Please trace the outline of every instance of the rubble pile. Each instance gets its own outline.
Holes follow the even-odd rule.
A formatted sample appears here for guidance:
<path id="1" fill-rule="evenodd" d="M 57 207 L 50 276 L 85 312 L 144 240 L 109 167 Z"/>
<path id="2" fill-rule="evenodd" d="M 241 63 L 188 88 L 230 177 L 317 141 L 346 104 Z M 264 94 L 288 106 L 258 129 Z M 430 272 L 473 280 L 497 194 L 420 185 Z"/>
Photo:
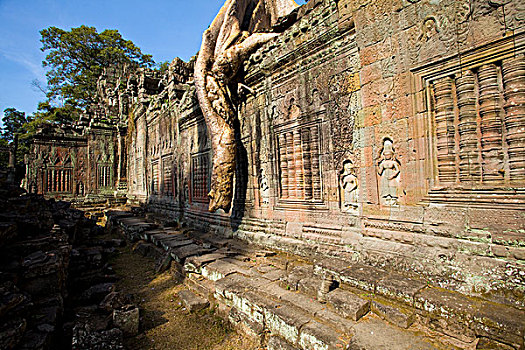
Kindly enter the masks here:
<path id="1" fill-rule="evenodd" d="M 86 218 L 82 211 L 71 208 L 68 202 L 45 200 L 42 196 L 29 194 L 18 196 L 18 192 L 5 192 L 0 201 L 0 349 L 122 349 L 122 331 L 112 320 L 115 309 L 121 315 L 134 308 L 127 298 L 114 291 L 115 275 L 107 262 L 109 257 L 124 241 L 100 237 L 105 231 L 91 218 Z M 135 322 L 138 326 L 138 311 Z M 129 320 L 125 326 L 130 329 Z"/>

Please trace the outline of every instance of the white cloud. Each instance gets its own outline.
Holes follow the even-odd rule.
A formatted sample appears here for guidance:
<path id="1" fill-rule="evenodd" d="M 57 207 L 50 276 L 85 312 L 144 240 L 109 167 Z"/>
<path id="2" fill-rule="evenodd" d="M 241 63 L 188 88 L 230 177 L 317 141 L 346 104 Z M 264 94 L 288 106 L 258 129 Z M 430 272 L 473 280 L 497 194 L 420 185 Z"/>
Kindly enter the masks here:
<path id="1" fill-rule="evenodd" d="M 45 69 L 41 66 L 41 62 L 39 59 L 25 53 L 15 50 L 8 50 L 0 48 L 0 54 L 10 61 L 20 64 L 33 74 L 35 78 L 40 80 L 45 79 Z"/>

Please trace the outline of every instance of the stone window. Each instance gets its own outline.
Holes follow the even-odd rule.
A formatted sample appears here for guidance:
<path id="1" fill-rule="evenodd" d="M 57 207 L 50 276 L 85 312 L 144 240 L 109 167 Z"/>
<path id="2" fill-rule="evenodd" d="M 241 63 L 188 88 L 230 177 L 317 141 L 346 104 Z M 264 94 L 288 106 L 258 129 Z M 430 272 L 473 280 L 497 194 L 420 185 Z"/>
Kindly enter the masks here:
<path id="1" fill-rule="evenodd" d="M 210 161 L 209 152 L 204 152 L 192 156 L 192 189 L 191 196 L 193 201 L 208 202 L 208 195 L 210 188 Z"/>
<path id="2" fill-rule="evenodd" d="M 97 179 L 98 187 L 101 188 L 106 187 L 110 187 L 111 185 L 111 166 L 109 165 L 99 165 L 97 169 Z"/>
<path id="3" fill-rule="evenodd" d="M 165 157 L 162 161 L 162 165 L 163 169 L 162 173 L 163 181 L 163 187 L 162 191 L 165 195 L 170 196 L 174 195 L 173 194 L 173 189 L 172 168 L 171 159 L 167 157 Z"/>
<path id="4" fill-rule="evenodd" d="M 158 160 L 154 162 L 152 162 L 152 170 L 151 189 L 153 194 L 158 194 L 160 193 L 159 182 L 159 164 Z"/>
<path id="5" fill-rule="evenodd" d="M 321 201 L 322 185 L 321 181 L 320 158 L 320 127 L 318 122 L 314 122 L 301 125 L 293 125 L 281 128 L 278 128 L 277 135 L 278 153 L 279 159 L 278 163 L 280 179 L 280 199 L 294 201 Z"/>
<path id="6" fill-rule="evenodd" d="M 44 171 L 45 176 L 44 183 L 46 192 L 71 192 L 71 179 L 72 169 L 62 168 L 52 168 Z"/>
<path id="7" fill-rule="evenodd" d="M 525 60 L 522 56 L 485 64 L 434 80 L 430 84 L 434 107 L 433 116 L 438 176 L 439 183 L 453 185 L 493 185 L 507 183 L 523 182 L 525 177 Z"/>

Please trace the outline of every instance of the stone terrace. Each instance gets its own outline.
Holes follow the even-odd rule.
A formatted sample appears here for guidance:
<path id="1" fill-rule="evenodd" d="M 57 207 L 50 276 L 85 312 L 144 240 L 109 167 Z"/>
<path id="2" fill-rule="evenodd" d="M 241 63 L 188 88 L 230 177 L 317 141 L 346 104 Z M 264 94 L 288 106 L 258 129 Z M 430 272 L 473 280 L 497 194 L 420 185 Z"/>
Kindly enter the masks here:
<path id="1" fill-rule="evenodd" d="M 208 302 L 242 332 L 257 339 L 269 349 L 519 349 L 523 348 L 525 325 L 525 311 L 509 306 L 478 298 L 471 297 L 435 286 L 415 275 L 407 275 L 357 263 L 351 263 L 330 259 L 307 261 L 293 255 L 264 249 L 239 240 L 221 237 L 206 232 L 154 223 L 151 215 L 139 216 L 123 211 L 107 211 L 108 226 L 121 232 L 135 244 L 135 250 L 139 253 L 157 258 L 159 271 L 167 269 L 173 263 L 189 290 L 178 294 L 189 310 L 197 310 L 209 306 Z"/>

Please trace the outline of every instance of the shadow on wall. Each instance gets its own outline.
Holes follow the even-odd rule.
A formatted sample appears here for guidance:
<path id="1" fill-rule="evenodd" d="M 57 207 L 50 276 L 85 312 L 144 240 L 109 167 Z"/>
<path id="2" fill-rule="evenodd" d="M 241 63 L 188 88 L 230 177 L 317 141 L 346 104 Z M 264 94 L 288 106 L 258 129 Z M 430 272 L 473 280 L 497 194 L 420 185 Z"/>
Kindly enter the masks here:
<path id="1" fill-rule="evenodd" d="M 241 140 L 240 124 L 237 119 L 234 124 L 235 132 L 235 138 L 237 151 L 236 156 L 236 161 L 234 197 L 231 213 L 230 224 L 232 230 L 236 231 L 239 227 L 245 212 L 246 196 L 248 180 L 248 156 L 247 151 Z"/>

